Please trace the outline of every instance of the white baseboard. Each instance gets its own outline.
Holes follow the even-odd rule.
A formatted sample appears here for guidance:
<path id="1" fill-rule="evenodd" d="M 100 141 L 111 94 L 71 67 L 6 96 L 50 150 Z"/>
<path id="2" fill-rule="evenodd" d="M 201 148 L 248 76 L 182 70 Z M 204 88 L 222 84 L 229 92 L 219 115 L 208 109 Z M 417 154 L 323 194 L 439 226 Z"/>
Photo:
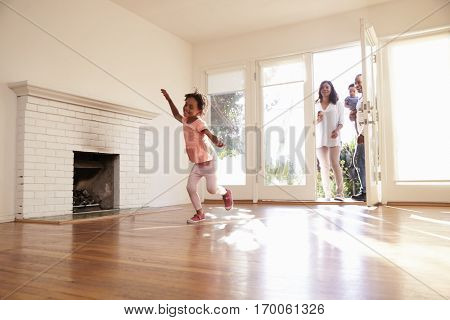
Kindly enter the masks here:
<path id="1" fill-rule="evenodd" d="M 13 214 L 1 213 L 0 214 L 0 223 L 11 222 L 15 220 L 15 216 Z"/>

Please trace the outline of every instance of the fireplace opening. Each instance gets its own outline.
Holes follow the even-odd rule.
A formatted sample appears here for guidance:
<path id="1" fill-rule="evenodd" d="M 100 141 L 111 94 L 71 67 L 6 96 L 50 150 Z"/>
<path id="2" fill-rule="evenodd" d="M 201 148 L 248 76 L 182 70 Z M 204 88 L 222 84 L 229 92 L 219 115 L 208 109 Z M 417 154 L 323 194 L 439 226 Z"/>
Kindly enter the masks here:
<path id="1" fill-rule="evenodd" d="M 115 209 L 119 207 L 119 189 L 118 185 L 119 179 L 119 155 L 115 154 L 110 154 L 83 152 L 74 152 L 74 168 L 73 191 L 73 213 L 82 213 L 96 211 Z"/>

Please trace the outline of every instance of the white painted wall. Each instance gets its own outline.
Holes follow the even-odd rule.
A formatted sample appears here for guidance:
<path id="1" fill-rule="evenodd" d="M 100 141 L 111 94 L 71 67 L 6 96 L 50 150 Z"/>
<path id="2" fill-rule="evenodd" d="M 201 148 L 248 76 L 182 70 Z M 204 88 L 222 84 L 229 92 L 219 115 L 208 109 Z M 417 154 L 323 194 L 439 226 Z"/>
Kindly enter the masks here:
<path id="1" fill-rule="evenodd" d="M 370 7 L 341 14 L 288 26 L 250 33 L 235 37 L 202 43 L 194 45 L 194 77 L 198 86 L 200 79 L 200 71 L 205 68 L 251 61 L 255 59 L 267 58 L 295 53 L 299 53 L 324 50 L 337 47 L 354 42 L 359 41 L 359 30 L 360 18 L 363 17 L 373 24 L 379 36 L 396 35 L 402 33 L 439 7 L 446 3 L 446 0 L 398 0 Z M 441 10 L 418 24 L 409 31 L 420 30 L 442 26 L 450 24 L 450 5 Z"/>
<path id="2" fill-rule="evenodd" d="M 2 0 L 83 55 L 87 56 L 97 64 L 166 110 L 169 110 L 160 92 L 160 88 L 166 87 L 171 93 L 175 101 L 183 101 L 183 94 L 192 89 L 192 48 L 189 43 L 155 26 L 107 0 L 41 0 L 37 1 L 21 0 Z M 11 220 L 14 215 L 16 113 L 17 101 L 15 94 L 7 87 L 7 83 L 27 80 L 45 87 L 88 97 L 163 113 L 153 123 L 163 139 L 163 127 L 168 125 L 171 132 L 180 125 L 152 104 L 39 29 L 28 21 L 0 3 L 0 207 L 0 221 Z M 167 174 L 163 174 L 161 168 L 155 175 L 149 200 L 186 176 L 171 171 Z M 184 183 L 180 183 L 169 192 L 151 203 L 150 206 L 156 206 L 187 203 L 188 199 Z M 172 168 L 173 158 L 164 157 L 161 143 L 159 164 L 169 162 L 168 168 Z M 183 153 L 180 157 L 186 161 Z"/>

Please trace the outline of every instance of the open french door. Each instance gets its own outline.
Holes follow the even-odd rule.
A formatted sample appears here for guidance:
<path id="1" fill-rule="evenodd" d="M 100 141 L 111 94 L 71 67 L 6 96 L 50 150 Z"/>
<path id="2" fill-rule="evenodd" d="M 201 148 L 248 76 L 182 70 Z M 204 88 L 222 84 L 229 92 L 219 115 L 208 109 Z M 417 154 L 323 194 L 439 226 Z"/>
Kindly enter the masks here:
<path id="1" fill-rule="evenodd" d="M 380 126 L 379 122 L 380 118 L 377 101 L 377 83 L 378 79 L 377 64 L 378 40 L 374 28 L 361 18 L 360 30 L 361 44 L 363 91 L 363 108 L 358 112 L 363 112 L 363 122 L 364 126 L 365 158 L 366 183 L 367 205 L 371 206 L 381 203 L 381 170 L 380 147 Z"/>

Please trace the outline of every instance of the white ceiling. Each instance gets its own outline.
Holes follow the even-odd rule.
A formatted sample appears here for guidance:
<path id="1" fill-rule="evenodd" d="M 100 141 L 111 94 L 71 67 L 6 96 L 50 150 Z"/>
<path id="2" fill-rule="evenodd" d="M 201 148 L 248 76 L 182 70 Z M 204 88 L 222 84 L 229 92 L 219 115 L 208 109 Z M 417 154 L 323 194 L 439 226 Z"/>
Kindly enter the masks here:
<path id="1" fill-rule="evenodd" d="M 192 43 L 196 43 L 280 26 L 297 23 L 303 21 L 333 15 L 339 13 L 369 6 L 380 3 L 387 2 L 392 0 L 110 0 L 156 25 Z"/>

